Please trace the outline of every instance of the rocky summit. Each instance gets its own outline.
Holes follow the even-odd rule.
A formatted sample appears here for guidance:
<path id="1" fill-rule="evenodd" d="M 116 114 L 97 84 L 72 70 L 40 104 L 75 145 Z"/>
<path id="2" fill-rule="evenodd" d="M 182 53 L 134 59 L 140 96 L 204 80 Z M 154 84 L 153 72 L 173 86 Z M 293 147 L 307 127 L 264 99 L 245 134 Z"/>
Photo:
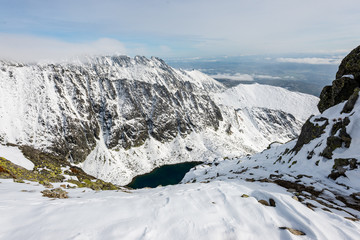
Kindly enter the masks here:
<path id="1" fill-rule="evenodd" d="M 343 101 L 348 100 L 351 95 L 355 94 L 356 95 L 352 98 L 356 97 L 359 90 L 355 90 L 360 87 L 360 46 L 350 52 L 342 61 L 336 74 L 336 80 L 334 80 L 331 86 L 324 87 L 322 91 L 320 96 L 320 100 L 318 104 L 319 111 L 322 112 L 331 107 Z"/>

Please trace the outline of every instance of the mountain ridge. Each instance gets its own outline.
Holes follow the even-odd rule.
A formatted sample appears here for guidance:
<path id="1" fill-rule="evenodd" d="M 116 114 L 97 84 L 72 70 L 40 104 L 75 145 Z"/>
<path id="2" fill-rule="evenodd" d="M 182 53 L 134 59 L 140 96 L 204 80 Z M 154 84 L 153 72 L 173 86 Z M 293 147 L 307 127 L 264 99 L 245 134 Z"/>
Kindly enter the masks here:
<path id="1" fill-rule="evenodd" d="M 158 58 L 116 56 L 112 57 L 99 57 L 80 64 L 27 64 L 0 62 L 0 94 L 5 98 L 0 104 L 0 142 L 27 146 L 53 154 L 81 167 L 89 173 L 104 180 L 122 184 L 129 182 L 134 175 L 147 172 L 158 166 L 165 164 L 211 158 L 222 155 L 243 155 L 261 150 L 273 141 L 287 141 L 297 135 L 303 120 L 294 118 L 291 114 L 281 108 L 267 110 L 255 104 L 249 108 L 235 110 L 233 106 L 229 106 L 217 97 L 225 90 L 223 85 L 199 71 L 188 71 L 174 69 Z M 303 115 L 314 111 L 317 99 L 311 96 L 301 95 L 283 90 L 287 93 L 281 97 L 294 96 L 293 101 L 301 103 L 308 102 L 312 104 L 312 109 Z M 275 87 L 273 92 L 263 91 L 258 93 L 269 97 L 276 92 Z M 270 120 L 278 119 L 273 125 Z M 274 88 L 267 85 L 268 90 Z M 257 94 L 254 89 L 251 94 Z"/>

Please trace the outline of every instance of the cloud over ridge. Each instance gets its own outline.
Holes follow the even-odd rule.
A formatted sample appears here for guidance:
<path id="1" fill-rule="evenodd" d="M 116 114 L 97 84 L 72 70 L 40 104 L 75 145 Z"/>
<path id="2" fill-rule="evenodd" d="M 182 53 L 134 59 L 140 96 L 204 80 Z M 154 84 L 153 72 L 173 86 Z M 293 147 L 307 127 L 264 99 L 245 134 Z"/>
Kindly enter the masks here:
<path id="1" fill-rule="evenodd" d="M 25 35 L 11 34 L 4 34 L 0 33 L 0 58 L 5 59 L 25 62 L 52 61 L 58 62 L 76 58 L 81 58 L 85 56 L 119 54 L 126 54 L 127 52 L 124 44 L 117 40 L 109 38 L 101 38 L 97 40 L 89 42 L 68 42 L 56 39 Z"/>
<path id="2" fill-rule="evenodd" d="M 294 63 L 309 64 L 313 64 L 330 65 L 337 65 L 341 63 L 341 59 L 343 59 L 339 57 L 327 58 L 307 57 L 309 58 L 277 58 L 276 61 L 286 63 Z"/>

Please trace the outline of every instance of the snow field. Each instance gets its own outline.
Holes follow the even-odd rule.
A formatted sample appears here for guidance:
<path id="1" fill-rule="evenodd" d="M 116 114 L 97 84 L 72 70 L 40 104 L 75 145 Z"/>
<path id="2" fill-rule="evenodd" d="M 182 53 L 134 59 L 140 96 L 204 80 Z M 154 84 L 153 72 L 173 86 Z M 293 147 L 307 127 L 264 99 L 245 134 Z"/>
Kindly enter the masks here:
<path id="1" fill-rule="evenodd" d="M 317 106 L 319 99 L 314 96 L 297 92 L 292 92 L 283 88 L 260 84 L 254 83 L 256 84 L 240 84 L 234 87 L 228 89 L 220 93 L 215 93 L 214 96 L 216 102 L 223 105 L 232 107 L 236 109 L 259 107 L 283 111 L 291 114 L 301 121 L 305 121 L 311 114 L 319 114 Z"/>
<path id="2" fill-rule="evenodd" d="M 40 192 L 43 187 L 31 182 L 27 184 L 14 183 L 10 180 L 1 180 L 0 187 L 1 194 L 0 203 L 0 239 L 34 239 L 38 240 L 47 239 L 177 239 L 308 239 L 358 239 L 360 228 L 360 223 L 350 221 L 336 214 L 318 210 L 313 211 L 295 200 L 284 189 L 272 184 L 264 183 L 252 183 L 235 181 L 217 181 L 206 183 L 185 184 L 151 189 L 134 190 L 129 192 L 115 191 L 105 191 L 97 192 L 87 189 L 68 189 L 70 199 L 50 199 L 41 196 Z M 305 236 L 296 236 L 278 227 L 290 227 L 305 232 Z M 257 201 L 261 199 L 267 200 L 271 198 L 275 200 L 276 207 L 264 206 Z M 243 198 L 241 194 L 248 194 L 250 198 Z"/>

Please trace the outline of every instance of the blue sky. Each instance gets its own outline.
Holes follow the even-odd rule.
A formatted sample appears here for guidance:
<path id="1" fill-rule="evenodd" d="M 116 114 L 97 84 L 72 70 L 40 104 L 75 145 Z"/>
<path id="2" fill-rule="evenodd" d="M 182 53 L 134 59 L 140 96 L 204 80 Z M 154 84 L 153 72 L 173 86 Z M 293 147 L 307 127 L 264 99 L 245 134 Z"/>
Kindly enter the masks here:
<path id="1" fill-rule="evenodd" d="M 0 58 L 26 59 L 63 58 L 85 54 L 118 54 L 156 56 L 164 58 L 177 57 L 202 57 L 251 54 L 316 53 L 331 53 L 346 52 L 360 44 L 360 32 L 360 1 L 355 0 L 212 0 L 66 0 L 0 0 Z"/>

